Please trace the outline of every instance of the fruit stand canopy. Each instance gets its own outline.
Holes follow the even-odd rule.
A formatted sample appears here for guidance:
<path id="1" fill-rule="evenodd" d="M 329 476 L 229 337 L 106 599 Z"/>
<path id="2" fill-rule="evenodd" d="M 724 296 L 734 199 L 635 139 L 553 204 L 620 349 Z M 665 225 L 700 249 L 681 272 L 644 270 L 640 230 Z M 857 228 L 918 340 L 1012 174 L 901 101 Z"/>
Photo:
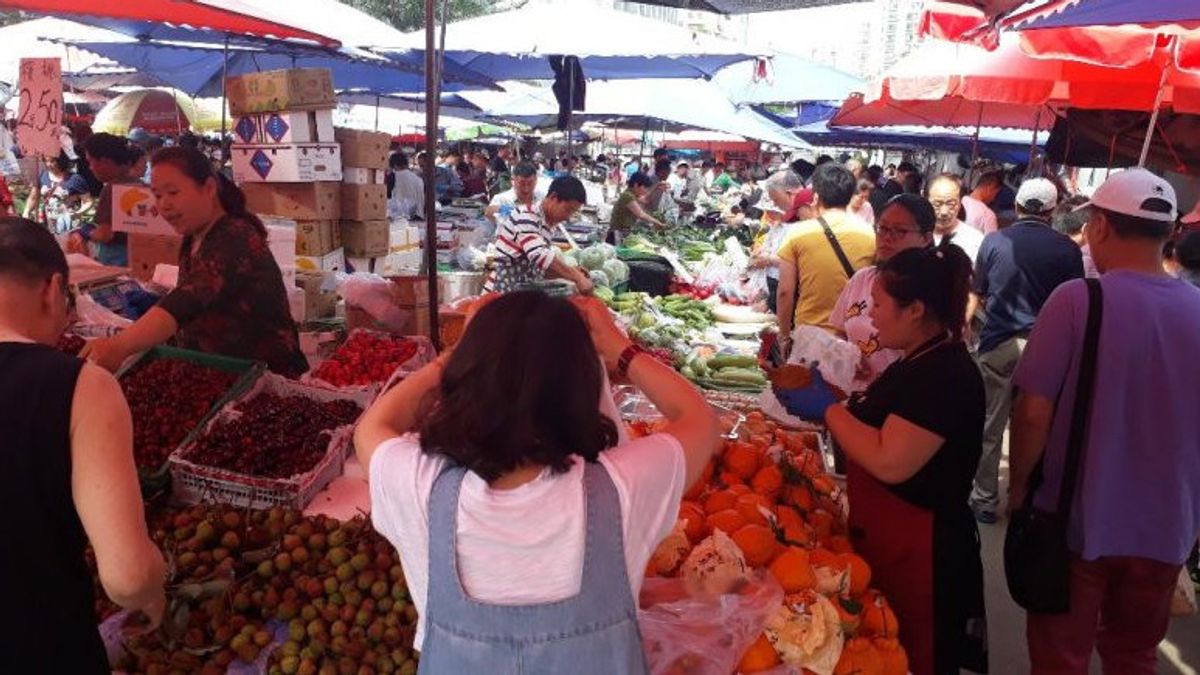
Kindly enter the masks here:
<path id="1" fill-rule="evenodd" d="M 90 0 L 0 0 L 0 8 L 52 15 L 67 15 L 165 23 L 215 31 L 275 38 L 308 40 L 323 45 L 334 46 L 338 42 L 322 34 L 294 27 L 287 19 L 273 17 L 270 11 L 235 0 L 148 0 L 105 2 Z"/>
<path id="2" fill-rule="evenodd" d="M 743 14 L 759 12 L 782 11 L 849 3 L 866 2 L 870 0 L 632 0 L 638 4 L 642 4 L 685 9 L 707 11 L 723 14 Z"/>

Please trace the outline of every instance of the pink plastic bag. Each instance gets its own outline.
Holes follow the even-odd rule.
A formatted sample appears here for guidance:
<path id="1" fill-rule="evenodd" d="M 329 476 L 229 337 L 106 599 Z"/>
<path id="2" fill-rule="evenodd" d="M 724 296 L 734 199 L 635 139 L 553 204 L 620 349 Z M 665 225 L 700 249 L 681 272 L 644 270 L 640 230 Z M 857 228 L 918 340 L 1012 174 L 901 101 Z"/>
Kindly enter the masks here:
<path id="1" fill-rule="evenodd" d="M 639 624 L 651 675 L 683 674 L 694 675 L 728 675 L 733 672 L 742 655 L 762 632 L 767 619 L 782 605 L 783 591 L 773 577 L 760 570 L 733 592 L 720 595 L 699 596 L 689 594 L 683 579 L 647 578 L 643 585 L 640 598 L 643 609 L 639 611 Z"/>

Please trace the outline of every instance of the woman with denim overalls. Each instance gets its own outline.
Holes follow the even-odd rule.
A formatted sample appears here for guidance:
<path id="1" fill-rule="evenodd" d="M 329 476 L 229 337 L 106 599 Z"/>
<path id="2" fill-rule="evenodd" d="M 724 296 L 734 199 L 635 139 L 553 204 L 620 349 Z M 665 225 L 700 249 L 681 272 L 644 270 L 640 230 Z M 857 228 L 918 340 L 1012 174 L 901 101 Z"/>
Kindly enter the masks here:
<path id="1" fill-rule="evenodd" d="M 456 349 L 387 391 L 364 415 L 354 435 L 358 456 L 369 475 L 373 525 L 397 547 L 419 618 L 414 648 L 421 650 L 420 673 L 568 673 L 588 674 L 646 673 L 646 664 L 636 620 L 638 592 L 649 556 L 675 523 L 683 490 L 697 480 L 718 443 L 719 423 L 699 392 L 668 366 L 644 355 L 616 326 L 607 307 L 592 298 L 571 303 L 532 290 L 499 296 L 476 312 Z M 599 411 L 606 369 L 638 386 L 666 417 L 663 432 L 619 445 L 616 422 Z"/>

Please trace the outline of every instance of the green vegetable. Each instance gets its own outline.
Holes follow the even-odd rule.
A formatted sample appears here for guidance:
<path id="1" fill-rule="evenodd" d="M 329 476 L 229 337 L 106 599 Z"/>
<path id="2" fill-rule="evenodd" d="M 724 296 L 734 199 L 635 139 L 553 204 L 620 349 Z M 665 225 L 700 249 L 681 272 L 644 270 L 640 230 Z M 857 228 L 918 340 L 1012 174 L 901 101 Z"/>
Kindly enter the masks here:
<path id="1" fill-rule="evenodd" d="M 708 366 L 714 369 L 731 368 L 757 368 L 758 364 L 757 359 L 752 356 L 748 356 L 732 354 L 720 354 L 713 357 L 708 360 Z"/>
<path id="2" fill-rule="evenodd" d="M 644 311 L 643 313 L 639 314 L 635 323 L 640 328 L 652 328 L 657 324 L 657 320 L 654 315 Z"/>
<path id="3" fill-rule="evenodd" d="M 767 379 L 761 371 L 741 368 L 725 368 L 715 372 L 712 376 L 713 380 L 738 384 L 756 385 L 763 386 L 767 385 Z"/>
<path id="4" fill-rule="evenodd" d="M 607 304 L 611 304 L 615 295 L 612 290 L 605 286 L 597 286 L 593 292 L 594 296 Z"/>
<path id="5" fill-rule="evenodd" d="M 579 252 L 578 257 L 580 266 L 590 271 L 601 270 L 606 259 L 603 251 L 595 247 L 590 247 Z"/>
<path id="6" fill-rule="evenodd" d="M 629 274 L 629 269 L 627 264 L 620 260 L 614 258 L 605 261 L 602 266 L 602 270 L 607 274 L 610 280 L 614 285 L 622 283 L 628 280 Z"/>
<path id="7" fill-rule="evenodd" d="M 589 277 L 594 285 L 607 287 L 611 286 L 609 278 L 603 271 L 597 270 L 591 270 L 589 273 Z"/>

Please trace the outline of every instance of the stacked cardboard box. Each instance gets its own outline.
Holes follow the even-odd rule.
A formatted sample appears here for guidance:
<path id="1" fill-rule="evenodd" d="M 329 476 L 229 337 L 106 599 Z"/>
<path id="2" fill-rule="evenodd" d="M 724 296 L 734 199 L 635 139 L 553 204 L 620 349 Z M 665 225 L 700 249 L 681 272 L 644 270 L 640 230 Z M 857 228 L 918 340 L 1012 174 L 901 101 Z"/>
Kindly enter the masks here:
<path id="1" fill-rule="evenodd" d="M 373 271 L 377 260 L 387 256 L 390 248 L 390 228 L 387 218 L 387 204 L 385 178 L 390 147 L 390 134 L 356 130 L 338 127 L 334 131 L 334 136 L 341 146 L 343 165 L 341 192 L 342 209 L 341 236 L 348 261 L 357 271 Z"/>
<path id="2" fill-rule="evenodd" d="M 338 220 L 342 217 L 342 173 L 341 148 L 335 136 L 332 114 L 336 101 L 329 69 L 307 68 L 250 73 L 228 78 L 227 91 L 235 139 L 231 150 L 234 178 L 243 188 L 249 210 L 262 216 L 273 217 L 272 225 L 294 229 L 295 255 L 292 269 L 283 269 L 285 278 L 295 278 L 296 270 L 337 271 L 345 268 Z"/>

